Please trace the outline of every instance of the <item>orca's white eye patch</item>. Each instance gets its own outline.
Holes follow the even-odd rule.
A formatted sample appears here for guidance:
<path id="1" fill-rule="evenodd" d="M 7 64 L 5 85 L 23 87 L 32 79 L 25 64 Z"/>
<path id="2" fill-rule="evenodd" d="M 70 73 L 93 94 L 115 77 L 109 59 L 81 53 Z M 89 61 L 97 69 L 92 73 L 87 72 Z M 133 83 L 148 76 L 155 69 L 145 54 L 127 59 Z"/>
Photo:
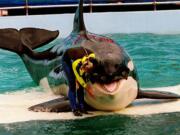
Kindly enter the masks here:
<path id="1" fill-rule="evenodd" d="M 134 65 L 132 61 L 129 61 L 127 65 L 127 66 L 131 72 L 132 71 L 134 70 Z"/>

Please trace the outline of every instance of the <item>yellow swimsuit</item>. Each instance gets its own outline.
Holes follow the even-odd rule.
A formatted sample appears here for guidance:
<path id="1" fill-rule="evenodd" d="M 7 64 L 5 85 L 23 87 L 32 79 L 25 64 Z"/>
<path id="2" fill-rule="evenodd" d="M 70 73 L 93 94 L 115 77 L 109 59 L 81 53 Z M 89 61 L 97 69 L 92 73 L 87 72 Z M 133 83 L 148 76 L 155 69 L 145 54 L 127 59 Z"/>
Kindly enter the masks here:
<path id="1" fill-rule="evenodd" d="M 77 70 L 77 66 L 81 63 L 83 63 L 87 60 L 85 59 L 91 58 L 95 58 L 95 54 L 93 53 L 92 53 L 87 56 L 83 56 L 85 57 L 75 60 L 72 64 L 72 68 L 76 78 L 80 85 L 84 88 L 88 87 L 87 86 L 87 84 L 82 77 L 84 73 L 84 69 L 83 71 L 80 67 L 79 72 Z"/>

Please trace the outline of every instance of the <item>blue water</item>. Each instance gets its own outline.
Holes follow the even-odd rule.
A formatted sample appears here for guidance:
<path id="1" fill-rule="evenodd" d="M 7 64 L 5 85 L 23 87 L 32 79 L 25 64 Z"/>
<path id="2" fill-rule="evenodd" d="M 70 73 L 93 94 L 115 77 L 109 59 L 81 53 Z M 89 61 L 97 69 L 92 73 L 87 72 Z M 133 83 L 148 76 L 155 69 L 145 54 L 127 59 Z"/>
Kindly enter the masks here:
<path id="1" fill-rule="evenodd" d="M 164 134 L 173 135 L 178 135 L 180 132 L 180 113 L 170 113 L 168 114 L 163 114 L 143 116 L 126 116 L 122 115 L 108 116 L 104 116 L 80 120 L 58 121 L 32 121 L 19 123 L 9 124 L 0 124 L 0 135 L 92 135 L 96 134 L 101 135 L 166 135 Z M 166 35 L 144 34 L 110 34 L 105 36 L 107 36 L 112 38 L 122 45 L 127 51 L 130 55 L 134 61 L 138 70 L 140 82 L 141 87 L 163 87 L 180 84 L 180 35 Z M 34 83 L 30 77 L 23 64 L 19 56 L 11 52 L 0 50 L 0 93 L 9 92 L 20 90 L 29 90 L 34 87 L 38 87 Z M 57 38 L 57 41 L 50 44 L 51 46 L 56 44 L 61 40 Z"/>
<path id="2" fill-rule="evenodd" d="M 129 53 L 133 59 L 137 67 L 138 72 L 141 86 L 144 87 L 156 87 L 169 86 L 173 85 L 180 84 L 180 35 L 167 35 L 145 34 L 138 34 L 124 35 L 116 34 L 114 35 L 109 35 L 115 40 L 123 46 Z"/>
<path id="3" fill-rule="evenodd" d="M 61 121 L 33 121 L 20 123 L 10 124 L 6 124 L 0 125 L 0 134 L 3 135 L 179 135 L 180 131 L 180 113 L 171 113 L 169 114 L 162 114 L 147 116 L 136 117 L 134 116 L 128 116 L 118 115 L 108 116 L 89 118 L 81 120 Z"/>

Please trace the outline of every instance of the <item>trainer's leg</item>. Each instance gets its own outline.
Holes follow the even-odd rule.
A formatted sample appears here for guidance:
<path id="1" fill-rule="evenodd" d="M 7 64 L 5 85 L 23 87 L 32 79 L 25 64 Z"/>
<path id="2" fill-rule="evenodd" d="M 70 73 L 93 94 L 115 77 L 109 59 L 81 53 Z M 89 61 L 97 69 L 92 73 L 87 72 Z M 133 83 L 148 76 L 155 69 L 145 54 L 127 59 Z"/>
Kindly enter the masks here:
<path id="1" fill-rule="evenodd" d="M 86 109 L 84 98 L 84 88 L 81 86 L 79 86 L 79 89 L 77 91 L 77 95 L 79 106 L 80 112 L 85 114 L 89 114 L 88 113 Z"/>
<path id="2" fill-rule="evenodd" d="M 66 58 L 67 59 L 63 60 L 62 65 L 63 63 L 63 68 L 67 77 L 68 81 L 68 84 L 69 88 L 68 95 L 70 102 L 70 103 L 72 110 L 76 110 L 77 109 L 76 96 L 76 87 L 75 78 L 74 74 L 72 70 L 72 65 L 70 60 Z"/>

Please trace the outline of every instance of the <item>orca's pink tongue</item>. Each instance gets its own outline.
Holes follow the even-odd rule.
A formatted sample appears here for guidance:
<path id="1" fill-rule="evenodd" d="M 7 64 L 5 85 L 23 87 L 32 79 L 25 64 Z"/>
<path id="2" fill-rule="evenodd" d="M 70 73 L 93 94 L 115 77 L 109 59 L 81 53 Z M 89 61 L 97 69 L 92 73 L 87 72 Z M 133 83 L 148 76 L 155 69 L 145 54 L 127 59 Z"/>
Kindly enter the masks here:
<path id="1" fill-rule="evenodd" d="M 112 82 L 114 83 L 107 84 L 103 84 L 104 88 L 108 91 L 111 92 L 115 91 L 115 90 L 117 86 L 117 82 Z"/>

